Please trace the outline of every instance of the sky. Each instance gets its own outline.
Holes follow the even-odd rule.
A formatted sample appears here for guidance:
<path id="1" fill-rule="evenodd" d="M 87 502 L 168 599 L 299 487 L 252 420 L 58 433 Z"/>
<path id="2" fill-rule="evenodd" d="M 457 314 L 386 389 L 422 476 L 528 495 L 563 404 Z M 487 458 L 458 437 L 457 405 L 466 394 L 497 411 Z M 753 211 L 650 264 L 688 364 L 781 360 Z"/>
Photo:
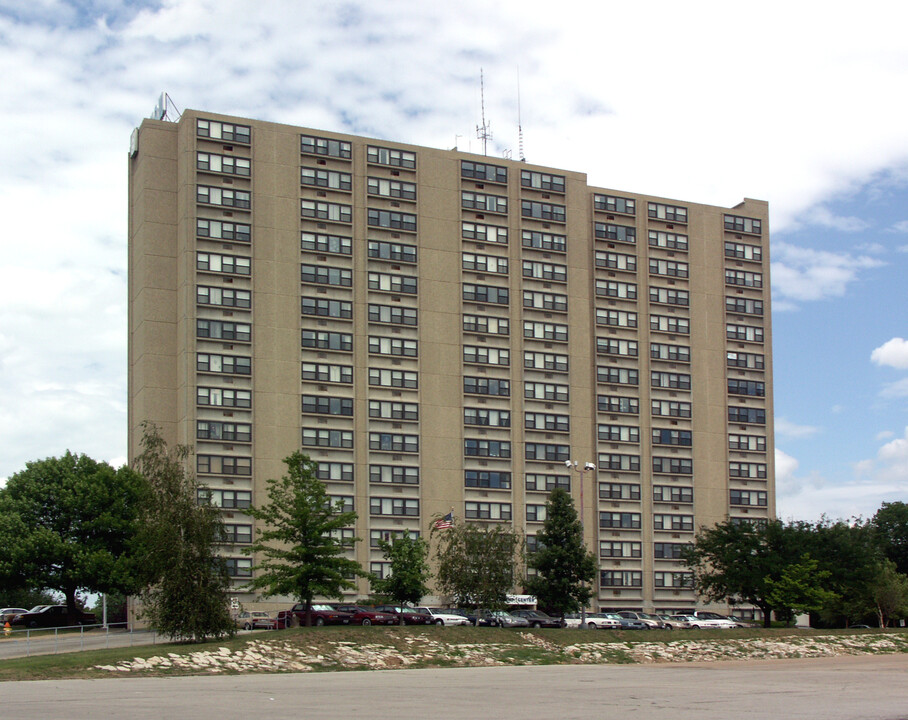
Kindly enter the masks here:
<path id="1" fill-rule="evenodd" d="M 121 465 L 126 455 L 127 311 L 127 150 L 131 130 L 150 114 L 161 91 L 169 93 L 172 113 L 190 108 L 431 146 L 482 152 L 476 133 L 483 103 L 492 134 L 488 155 L 519 157 L 518 118 L 528 161 L 587 173 L 591 185 L 731 207 L 747 196 L 770 202 L 777 510 L 783 520 L 870 518 L 883 502 L 908 501 L 908 234 L 908 5 L 902 1 L 828 2 L 589 2 L 369 0 L 346 2 L 247 0 L 0 0 L 0 218 L 3 226 L 0 295 L 0 485 L 29 461 L 73 451 Z"/>

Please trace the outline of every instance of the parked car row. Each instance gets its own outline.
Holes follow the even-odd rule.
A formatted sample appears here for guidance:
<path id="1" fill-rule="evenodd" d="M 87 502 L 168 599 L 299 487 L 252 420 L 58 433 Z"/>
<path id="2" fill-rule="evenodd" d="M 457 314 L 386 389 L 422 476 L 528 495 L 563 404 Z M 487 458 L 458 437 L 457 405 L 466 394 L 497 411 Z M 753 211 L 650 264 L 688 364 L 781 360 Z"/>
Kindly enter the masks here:
<path id="1" fill-rule="evenodd" d="M 3 623 L 9 622 L 10 626 L 19 626 L 27 628 L 47 628 L 97 624 L 96 616 L 92 613 L 88 613 L 78 610 L 70 614 L 66 605 L 39 605 L 27 610 L 20 608 L 4 608 L 0 613 Z"/>

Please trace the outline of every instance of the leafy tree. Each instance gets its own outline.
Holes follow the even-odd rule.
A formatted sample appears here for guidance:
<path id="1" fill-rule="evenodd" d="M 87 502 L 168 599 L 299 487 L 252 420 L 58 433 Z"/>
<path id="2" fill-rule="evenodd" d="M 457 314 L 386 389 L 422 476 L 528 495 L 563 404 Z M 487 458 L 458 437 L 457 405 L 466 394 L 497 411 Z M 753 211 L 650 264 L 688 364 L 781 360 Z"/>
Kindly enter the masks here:
<path id="1" fill-rule="evenodd" d="M 249 509 L 249 513 L 267 527 L 257 529 L 257 539 L 247 552 L 263 554 L 265 559 L 253 568 L 257 573 L 249 584 L 251 588 L 264 590 L 266 595 L 290 595 L 297 598 L 306 608 L 305 625 L 312 625 L 311 607 L 314 596 L 340 597 L 345 589 L 356 589 L 351 576 L 367 576 L 357 561 L 345 557 L 347 550 L 360 538 L 342 539 L 339 531 L 355 524 L 357 513 L 343 511 L 341 502 L 332 504 L 323 483 L 316 477 L 316 465 L 306 454 L 295 452 L 284 460 L 288 473 L 279 479 L 269 479 L 267 491 L 269 503 L 263 507 Z"/>
<path id="2" fill-rule="evenodd" d="M 451 528 L 439 530 L 439 542 L 436 548 L 437 569 L 436 578 L 437 585 L 441 592 L 451 595 L 458 605 L 496 609 L 505 606 L 507 593 L 513 588 L 517 576 L 518 554 L 520 539 L 514 531 L 499 525 L 488 527 L 471 524 L 456 524 Z"/>
<path id="3" fill-rule="evenodd" d="M 154 425 L 145 423 L 141 454 L 136 460 L 136 467 L 149 484 L 150 492 L 143 511 L 141 537 L 146 586 L 140 594 L 144 614 L 156 629 L 173 639 L 203 642 L 207 639 L 233 635 L 235 630 L 228 606 L 229 581 L 224 562 L 216 553 L 216 544 L 222 535 L 222 523 L 219 509 L 207 503 L 199 503 L 194 476 L 185 469 L 191 449 L 180 444 L 170 450 Z"/>
<path id="4" fill-rule="evenodd" d="M 8 590 L 57 591 L 62 594 L 71 617 L 79 608 L 77 597 L 79 592 L 113 592 L 130 590 L 134 584 L 132 550 L 139 504 L 143 496 L 144 484 L 141 478 L 126 466 L 116 470 L 106 463 L 67 451 L 64 456 L 26 463 L 26 469 L 13 475 L 0 493 L 0 584 Z"/>
<path id="5" fill-rule="evenodd" d="M 889 559 L 879 564 L 877 574 L 870 586 L 870 594 L 879 622 L 880 629 L 886 627 L 891 618 L 901 616 L 908 612 L 908 576 L 898 572 L 896 564 Z"/>
<path id="6" fill-rule="evenodd" d="M 551 493 L 546 504 L 546 518 L 542 531 L 537 534 L 538 550 L 528 557 L 528 565 L 537 570 L 537 576 L 528 579 L 526 586 L 528 592 L 536 596 L 540 605 L 550 612 L 562 616 L 567 612 L 573 612 L 587 605 L 592 595 L 592 591 L 589 585 L 595 578 L 598 562 L 584 545 L 581 525 L 572 498 L 564 489 L 556 488 Z"/>
<path id="7" fill-rule="evenodd" d="M 29 609 L 38 605 L 42 605 L 59 604 L 59 596 L 54 596 L 51 592 L 44 590 L 42 591 L 4 588 L 0 593 L 0 607 L 17 607 Z"/>
<path id="8" fill-rule="evenodd" d="M 817 561 L 804 554 L 798 562 L 790 564 L 782 570 L 778 579 L 766 578 L 766 601 L 779 612 L 787 617 L 791 615 L 816 611 L 837 600 L 836 594 L 824 587 L 831 573 L 825 570 L 820 570 Z"/>
<path id="9" fill-rule="evenodd" d="M 429 549 L 426 541 L 420 537 L 413 538 L 407 533 L 394 534 L 390 541 L 382 539 L 378 546 L 383 550 L 385 559 L 390 562 L 390 573 L 381 579 L 375 577 L 371 582 L 373 590 L 377 593 L 388 597 L 397 605 L 418 604 L 422 597 L 429 593 L 428 581 L 429 569 L 427 558 Z"/>
<path id="10" fill-rule="evenodd" d="M 880 547 L 885 554 L 896 566 L 897 572 L 908 575 L 908 504 L 901 502 L 884 503 L 871 520 L 871 524 L 874 529 Z"/>

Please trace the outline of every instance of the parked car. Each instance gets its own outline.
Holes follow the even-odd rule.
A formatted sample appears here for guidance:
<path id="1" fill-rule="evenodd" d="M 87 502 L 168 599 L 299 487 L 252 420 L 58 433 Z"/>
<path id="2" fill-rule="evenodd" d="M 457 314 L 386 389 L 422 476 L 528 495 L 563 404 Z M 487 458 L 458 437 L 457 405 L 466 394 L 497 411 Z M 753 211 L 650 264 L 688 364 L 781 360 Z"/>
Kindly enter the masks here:
<path id="1" fill-rule="evenodd" d="M 697 618 L 707 620 L 716 620 L 733 623 L 734 627 L 749 627 L 753 626 L 745 621 L 729 617 L 710 611 L 696 611 L 692 614 Z"/>
<path id="2" fill-rule="evenodd" d="M 666 627 L 665 622 L 655 615 L 647 613 L 632 611 L 618 611 L 618 615 L 627 619 L 634 619 L 642 621 L 649 629 L 665 629 Z"/>
<path id="3" fill-rule="evenodd" d="M 604 613 L 607 617 L 615 619 L 619 622 L 621 630 L 645 630 L 651 627 L 642 620 L 635 618 L 626 617 L 618 613 Z"/>
<path id="4" fill-rule="evenodd" d="M 674 629 L 691 629 L 691 624 L 689 618 L 684 615 L 659 615 L 665 623 Z"/>
<path id="5" fill-rule="evenodd" d="M 393 605 L 382 605 L 375 608 L 376 611 L 393 614 L 406 625 L 430 625 L 434 623 L 432 616 L 427 612 L 421 612 L 419 609 L 410 607 Z"/>
<path id="6" fill-rule="evenodd" d="M 353 604 L 338 604 L 334 606 L 337 610 L 354 614 L 350 623 L 364 626 L 377 625 L 394 625 L 398 624 L 398 619 L 397 615 L 372 609 Z"/>
<path id="7" fill-rule="evenodd" d="M 264 629 L 278 629 L 278 621 L 267 612 L 263 611 L 243 611 L 238 614 L 235 619 L 236 626 L 245 630 Z"/>
<path id="8" fill-rule="evenodd" d="M 565 622 L 560 618 L 551 616 L 538 610 L 515 610 L 510 613 L 516 616 L 525 618 L 529 622 L 529 626 L 535 628 L 561 628 L 566 626 Z"/>
<path id="9" fill-rule="evenodd" d="M 491 610 L 481 609 L 476 612 L 474 623 L 477 626 L 484 626 L 508 628 L 521 627 L 529 627 L 529 623 L 527 619 L 512 614 L 501 610 Z"/>
<path id="10" fill-rule="evenodd" d="M 347 625 L 351 624 L 353 617 L 352 613 L 339 611 L 327 604 L 315 604 L 311 605 L 312 624 L 316 626 L 331 625 Z M 306 611 L 304 603 L 298 603 L 293 606 L 289 612 L 298 619 L 300 625 L 305 625 Z M 283 615 L 285 624 L 287 615 Z"/>
<path id="11" fill-rule="evenodd" d="M 462 625 L 469 625 L 470 623 L 465 614 L 462 614 L 449 609 L 428 607 L 418 607 L 417 610 L 429 613 L 432 616 L 434 624 L 440 626 L 449 625 L 453 626 Z"/>
<path id="12" fill-rule="evenodd" d="M 12 619 L 13 616 L 24 613 L 28 613 L 30 611 L 28 609 L 20 608 L 0 608 L 0 625 L 4 624 L 8 619 Z"/>
<path id="13" fill-rule="evenodd" d="M 620 629 L 621 623 L 617 617 L 609 614 L 589 611 L 585 615 L 585 627 L 588 629 Z M 580 628 L 582 617 L 580 613 L 572 613 L 565 615 L 565 627 L 572 628 Z"/>
<path id="14" fill-rule="evenodd" d="M 735 623 L 725 618 L 707 618 L 694 615 L 682 616 L 690 623 L 689 627 L 692 629 L 733 629 L 737 627 Z"/>
<path id="15" fill-rule="evenodd" d="M 74 616 L 70 616 L 66 605 L 40 605 L 27 612 L 14 615 L 9 621 L 11 625 L 19 625 L 30 628 L 47 627 L 64 627 L 76 625 L 91 625 L 97 623 L 95 614 L 75 610 Z"/>

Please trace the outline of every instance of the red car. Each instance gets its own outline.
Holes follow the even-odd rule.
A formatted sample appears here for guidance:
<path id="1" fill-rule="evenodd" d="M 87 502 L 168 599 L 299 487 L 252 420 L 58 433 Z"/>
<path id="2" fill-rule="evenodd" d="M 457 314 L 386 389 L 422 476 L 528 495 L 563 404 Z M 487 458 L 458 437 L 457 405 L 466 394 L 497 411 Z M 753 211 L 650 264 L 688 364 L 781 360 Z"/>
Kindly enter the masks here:
<path id="1" fill-rule="evenodd" d="M 428 612 L 409 607 L 390 605 L 383 605 L 375 608 L 376 611 L 395 615 L 395 619 L 399 618 L 407 625 L 430 625 L 434 624 L 435 620 Z"/>
<path id="2" fill-rule="evenodd" d="M 349 604 L 339 604 L 334 606 L 336 610 L 352 613 L 353 617 L 351 623 L 365 626 L 374 625 L 394 625 L 398 624 L 398 619 L 395 614 L 367 608 L 361 606 Z"/>
<path id="3" fill-rule="evenodd" d="M 311 609 L 312 625 L 316 626 L 331 625 L 352 625 L 354 614 L 338 610 L 326 604 L 312 604 Z M 306 619 L 306 608 L 304 603 L 298 603 L 292 607 L 290 611 L 284 611 L 284 622 L 286 623 L 287 614 L 291 614 L 297 618 L 300 625 L 305 625 Z"/>

